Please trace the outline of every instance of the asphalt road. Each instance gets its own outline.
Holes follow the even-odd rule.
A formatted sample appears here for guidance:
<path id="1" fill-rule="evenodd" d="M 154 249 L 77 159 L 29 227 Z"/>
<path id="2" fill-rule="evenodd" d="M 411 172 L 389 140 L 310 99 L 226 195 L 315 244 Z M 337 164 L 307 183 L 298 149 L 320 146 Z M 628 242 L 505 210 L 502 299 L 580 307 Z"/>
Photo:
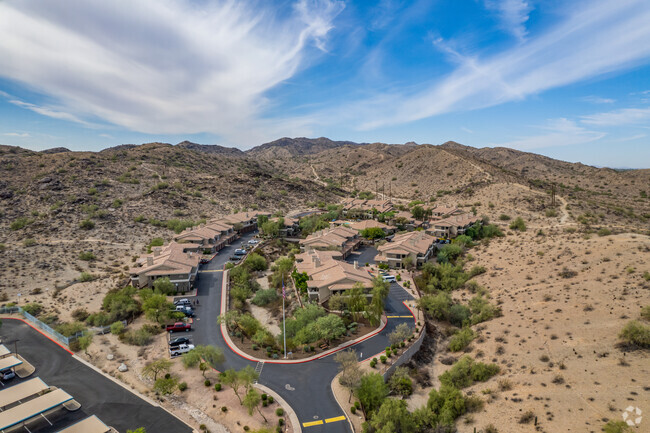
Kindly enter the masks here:
<path id="1" fill-rule="evenodd" d="M 271 388 L 283 397 L 296 413 L 301 424 L 340 417 L 344 414 L 335 399 L 330 386 L 332 380 L 338 372 L 338 366 L 331 355 L 314 361 L 297 364 L 276 364 L 265 362 L 258 382 Z M 229 368 L 239 369 L 249 365 L 255 367 L 257 363 L 245 359 L 230 350 L 224 340 L 216 320 L 220 312 L 222 281 L 222 269 L 232 252 L 243 242 L 247 242 L 254 234 L 249 233 L 229 247 L 221 251 L 208 265 L 204 265 L 197 283 L 199 304 L 195 321 L 193 326 L 192 337 L 195 344 L 204 344 L 215 345 L 223 349 L 225 357 L 224 364 L 215 367 L 221 370 Z M 400 323 L 414 324 L 410 311 L 402 302 L 412 298 L 398 283 L 392 283 L 385 307 L 387 316 L 403 316 L 396 318 L 391 318 L 381 333 L 354 346 L 361 361 L 377 355 L 389 346 L 388 335 Z M 351 432 L 348 422 L 344 420 L 302 428 L 307 433 L 347 433 Z M 361 251 L 374 257 L 375 251 Z"/>
<path id="2" fill-rule="evenodd" d="M 8 319 L 4 319 L 0 331 L 0 338 L 13 349 L 12 341 L 18 339 L 17 352 L 37 369 L 31 377 L 39 377 L 48 385 L 63 389 L 76 399 L 81 404 L 81 408 L 74 412 L 68 412 L 64 409 L 53 416 L 47 418 L 55 425 L 51 427 L 44 419 L 29 425 L 30 430 L 39 433 L 54 433 L 88 416 L 95 414 L 105 423 L 121 432 L 144 426 L 148 432 L 165 433 L 192 433 L 191 428 L 159 407 L 155 407 L 72 357 L 69 353 L 21 321 Z M 21 379 L 15 378 L 5 384 L 11 386 L 19 383 Z"/>

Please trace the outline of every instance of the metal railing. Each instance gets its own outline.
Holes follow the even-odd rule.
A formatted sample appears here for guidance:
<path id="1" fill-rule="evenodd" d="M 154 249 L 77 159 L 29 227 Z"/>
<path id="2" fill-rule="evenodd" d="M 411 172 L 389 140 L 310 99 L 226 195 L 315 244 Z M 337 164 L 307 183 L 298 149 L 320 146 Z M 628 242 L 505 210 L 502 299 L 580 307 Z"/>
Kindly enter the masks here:
<path id="1" fill-rule="evenodd" d="M 32 323 L 37 327 L 61 343 L 67 346 L 73 341 L 77 339 L 83 335 L 83 333 L 79 332 L 72 336 L 66 337 L 42 321 L 17 306 L 5 307 L 0 308 L 0 314 L 21 314 L 26 319 Z"/>

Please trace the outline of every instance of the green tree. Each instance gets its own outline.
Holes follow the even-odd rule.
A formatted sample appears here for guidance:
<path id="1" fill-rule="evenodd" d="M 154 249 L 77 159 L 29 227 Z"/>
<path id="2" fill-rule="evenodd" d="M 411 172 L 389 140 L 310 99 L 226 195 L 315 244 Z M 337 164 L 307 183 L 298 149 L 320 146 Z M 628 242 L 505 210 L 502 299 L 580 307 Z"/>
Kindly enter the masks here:
<path id="1" fill-rule="evenodd" d="M 243 404 L 248 410 L 249 415 L 252 415 L 254 410 L 257 409 L 258 413 L 261 415 L 265 422 L 269 422 L 268 421 L 261 411 L 259 407 L 261 400 L 261 396 L 259 392 L 254 388 L 250 387 L 247 392 L 243 400 Z"/>
<path id="2" fill-rule="evenodd" d="M 171 295 L 176 293 L 176 287 L 174 283 L 172 283 L 168 277 L 163 277 L 165 278 L 160 278 L 156 279 L 153 283 L 154 291 L 157 294 L 167 295 Z"/>
<path id="3" fill-rule="evenodd" d="M 400 323 L 389 335 L 389 341 L 391 345 L 399 343 L 407 339 L 412 333 L 411 328 L 405 323 Z"/>
<path id="4" fill-rule="evenodd" d="M 127 433 L 146 433 L 146 429 L 143 427 L 141 427 L 134 430 L 127 430 Z"/>
<path id="5" fill-rule="evenodd" d="M 407 409 L 406 401 L 402 400 L 386 399 L 381 405 L 378 410 L 366 424 L 366 428 L 363 433 L 414 433 L 418 431 L 413 416 Z"/>
<path id="6" fill-rule="evenodd" d="M 244 265 L 251 271 L 265 271 L 268 267 L 266 259 L 257 253 L 251 253 L 244 262 Z"/>
<path id="7" fill-rule="evenodd" d="M 412 271 L 414 267 L 415 262 L 414 261 L 413 256 L 409 255 L 403 259 L 402 260 L 402 264 L 406 270 L 407 269 L 408 271 Z"/>
<path id="8" fill-rule="evenodd" d="M 154 386 L 154 390 L 159 393 L 164 395 L 171 394 L 176 388 L 178 384 L 178 379 L 172 376 L 168 377 L 156 379 Z"/>
<path id="9" fill-rule="evenodd" d="M 154 294 L 149 296 L 143 301 L 142 308 L 147 318 L 160 324 L 164 323 L 169 318 L 171 313 L 174 312 L 174 305 L 170 302 L 167 301 L 167 296 L 160 294 Z"/>
<path id="10" fill-rule="evenodd" d="M 221 349 L 215 346 L 205 345 L 199 345 L 183 355 L 182 360 L 183 364 L 187 369 L 198 365 L 200 369 L 202 363 L 206 363 L 209 366 L 214 366 L 224 361 L 225 358 Z M 204 377 L 206 368 L 202 370 Z"/>
<path id="11" fill-rule="evenodd" d="M 348 295 L 348 307 L 354 318 L 354 320 L 359 320 L 363 312 L 366 311 L 368 305 L 368 301 L 364 291 L 363 285 L 360 283 L 355 283 L 352 289 L 349 290 Z"/>
<path id="12" fill-rule="evenodd" d="M 369 240 L 380 239 L 385 238 L 386 234 L 382 228 L 376 227 L 371 227 L 361 231 L 361 236 Z"/>
<path id="13" fill-rule="evenodd" d="M 280 228 L 278 223 L 270 221 L 265 223 L 261 226 L 261 229 L 265 236 L 267 236 L 273 238 L 277 238 L 279 234 L 279 230 Z"/>
<path id="14" fill-rule="evenodd" d="M 423 220 L 423 219 L 425 215 L 425 211 L 423 207 L 418 205 L 419 206 L 414 206 L 411 210 L 411 211 L 413 218 L 419 220 Z"/>
<path id="15" fill-rule="evenodd" d="M 395 370 L 388 380 L 388 384 L 392 392 L 405 397 L 411 395 L 413 391 L 413 385 L 408 373 L 408 368 L 400 366 L 395 369 Z"/>
<path id="16" fill-rule="evenodd" d="M 367 373 L 361 378 L 359 387 L 356 390 L 356 395 L 360 402 L 366 419 L 368 419 L 382 404 L 388 395 L 389 391 L 388 387 L 384 381 L 383 377 L 377 373 Z"/>
<path id="17" fill-rule="evenodd" d="M 166 358 L 160 358 L 160 359 L 147 363 L 142 370 L 142 375 L 146 377 L 152 378 L 155 383 L 157 379 L 159 374 L 167 373 L 170 369 L 173 364 L 172 361 Z"/>
<path id="18" fill-rule="evenodd" d="M 335 354 L 334 359 L 339 365 L 340 376 L 339 377 L 339 383 L 350 390 L 349 402 L 350 402 L 353 392 L 360 384 L 361 378 L 363 374 L 358 363 L 356 351 L 352 350 L 347 351 L 341 351 Z"/>
<path id="19" fill-rule="evenodd" d="M 427 408 L 435 425 L 442 425 L 453 426 L 456 419 L 466 412 L 466 405 L 465 400 L 461 392 L 452 386 L 443 384 L 438 391 L 434 389 L 430 392 L 427 404 Z"/>
<path id="20" fill-rule="evenodd" d="M 92 343 L 93 338 L 93 334 L 87 331 L 84 331 L 83 335 L 81 336 L 77 339 L 80 349 L 83 350 L 86 355 L 88 355 L 88 354 L 87 350 Z"/>
<path id="21" fill-rule="evenodd" d="M 222 373 L 221 378 L 222 383 L 232 388 L 240 403 L 243 404 L 239 391 L 242 387 L 246 388 L 250 387 L 259 376 L 251 366 L 246 366 L 243 370 L 237 371 L 233 369 L 229 369 Z"/>

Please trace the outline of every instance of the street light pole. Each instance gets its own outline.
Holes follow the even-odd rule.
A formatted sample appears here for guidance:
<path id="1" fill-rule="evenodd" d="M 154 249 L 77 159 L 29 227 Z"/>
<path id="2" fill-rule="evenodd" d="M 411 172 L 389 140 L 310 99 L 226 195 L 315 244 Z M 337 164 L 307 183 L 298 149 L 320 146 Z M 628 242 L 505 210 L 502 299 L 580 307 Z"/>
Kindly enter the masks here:
<path id="1" fill-rule="evenodd" d="M 282 275 L 282 291 L 283 305 L 282 309 L 283 313 L 283 329 L 284 351 L 284 359 L 287 359 L 286 342 L 286 327 L 285 306 L 285 297 L 286 297 L 284 281 L 284 272 Z"/>

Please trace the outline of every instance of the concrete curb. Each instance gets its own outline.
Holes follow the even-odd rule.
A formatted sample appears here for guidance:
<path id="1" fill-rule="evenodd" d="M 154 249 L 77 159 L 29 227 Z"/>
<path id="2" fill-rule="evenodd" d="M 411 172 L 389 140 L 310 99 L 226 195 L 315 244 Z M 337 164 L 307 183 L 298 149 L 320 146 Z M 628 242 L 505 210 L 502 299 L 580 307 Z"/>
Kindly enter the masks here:
<path id="1" fill-rule="evenodd" d="M 129 392 L 137 396 L 148 403 L 155 407 L 160 408 L 165 411 L 169 414 L 190 427 L 186 422 L 163 406 L 136 390 L 130 388 L 124 383 L 112 376 L 107 374 L 97 367 L 91 363 L 81 358 L 75 354 L 71 356 L 76 360 L 100 374 L 123 388 Z M 198 433 L 200 432 L 193 428 L 193 433 Z"/>
<path id="2" fill-rule="evenodd" d="M 335 392 L 334 391 L 332 392 L 337 403 L 345 415 L 350 427 L 350 430 L 354 433 L 355 433 L 354 425 L 353 424 L 348 413 L 348 412 L 343 406 L 338 399 Z M 333 385 L 334 381 L 338 379 L 341 374 L 340 371 L 332 380 L 330 384 L 330 389 L 334 390 L 333 389 Z"/>
<path id="3" fill-rule="evenodd" d="M 253 385 L 267 394 L 271 395 L 285 410 L 288 416 L 293 428 L 293 433 L 302 433 L 302 428 L 297 416 L 291 406 L 278 394 L 270 388 L 264 385 L 258 383 Z"/>
<path id="4" fill-rule="evenodd" d="M 243 358 L 253 362 L 260 362 L 274 364 L 297 364 L 309 362 L 323 358 L 345 349 L 349 348 L 361 342 L 371 338 L 382 332 L 387 325 L 388 321 L 383 316 L 379 326 L 375 331 L 370 333 L 336 347 L 325 352 L 311 357 L 298 360 L 270 360 L 257 358 L 246 353 L 239 349 L 230 337 L 225 323 L 220 324 L 222 335 L 230 350 Z M 226 307 L 227 303 L 227 290 L 229 278 L 229 272 L 227 269 L 223 274 L 222 288 L 221 311 L 227 311 Z"/>

